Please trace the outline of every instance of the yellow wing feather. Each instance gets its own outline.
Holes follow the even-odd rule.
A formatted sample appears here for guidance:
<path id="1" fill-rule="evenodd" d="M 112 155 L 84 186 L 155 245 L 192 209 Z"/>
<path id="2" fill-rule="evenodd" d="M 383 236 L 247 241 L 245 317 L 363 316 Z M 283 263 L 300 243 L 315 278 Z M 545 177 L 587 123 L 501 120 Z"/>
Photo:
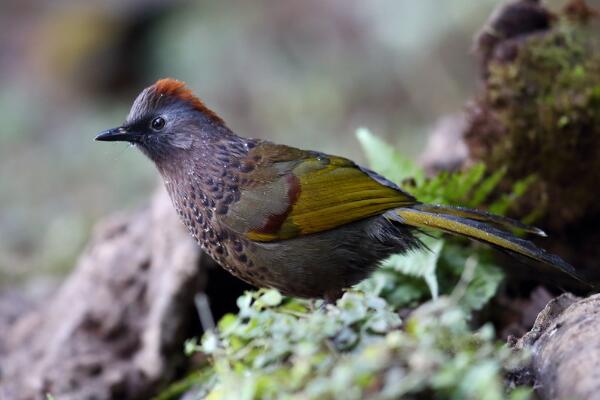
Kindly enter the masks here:
<path id="1" fill-rule="evenodd" d="M 290 172 L 294 179 L 290 180 L 290 185 L 298 185 L 297 195 L 285 217 L 275 230 L 255 229 L 245 234 L 249 239 L 257 241 L 269 241 L 287 239 L 303 235 L 325 231 L 353 222 L 377 215 L 394 208 L 415 204 L 415 199 L 392 185 L 385 185 L 375 178 L 374 174 L 362 169 L 352 162 L 344 158 L 327 156 L 307 159 L 296 165 Z"/>

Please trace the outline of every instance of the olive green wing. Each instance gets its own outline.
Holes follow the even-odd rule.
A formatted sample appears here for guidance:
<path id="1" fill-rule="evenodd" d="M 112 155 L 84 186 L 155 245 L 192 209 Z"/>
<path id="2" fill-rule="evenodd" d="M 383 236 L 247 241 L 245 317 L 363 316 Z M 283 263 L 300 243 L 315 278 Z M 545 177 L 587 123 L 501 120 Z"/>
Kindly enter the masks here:
<path id="1" fill-rule="evenodd" d="M 359 166 L 347 159 L 315 152 L 304 151 L 284 146 L 264 143 L 253 152 L 260 152 L 261 161 L 247 178 L 247 184 L 241 188 L 240 200 L 231 206 L 228 214 L 224 220 L 232 229 L 245 235 L 248 239 L 262 242 L 288 239 L 332 229 L 353 222 L 374 216 L 395 208 L 409 206 L 418 203 L 413 197 L 403 191 L 391 182 L 373 172 Z M 251 157 L 256 158 L 256 154 L 250 154 Z"/>

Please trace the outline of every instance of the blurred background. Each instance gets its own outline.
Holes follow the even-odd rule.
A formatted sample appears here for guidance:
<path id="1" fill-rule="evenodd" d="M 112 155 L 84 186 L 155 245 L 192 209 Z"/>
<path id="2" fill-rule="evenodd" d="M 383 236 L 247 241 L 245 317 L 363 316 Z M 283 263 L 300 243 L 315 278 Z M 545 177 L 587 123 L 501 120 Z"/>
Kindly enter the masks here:
<path id="1" fill-rule="evenodd" d="M 460 111 L 479 83 L 476 62 L 470 51 L 473 36 L 500 0 L 328 0 L 280 1 L 256 0 L 222 1 L 61 1 L 1 0 L 0 5 L 0 245 L 0 289 L 25 288 L 31 292 L 50 290 L 73 266 L 96 221 L 113 211 L 134 209 L 146 203 L 158 181 L 154 166 L 128 145 L 93 142 L 96 132 L 122 123 L 136 94 L 159 78 L 168 76 L 183 80 L 238 133 L 363 160 L 354 132 L 363 125 L 409 155 L 418 155 L 423 148 L 428 133 L 442 117 Z"/>

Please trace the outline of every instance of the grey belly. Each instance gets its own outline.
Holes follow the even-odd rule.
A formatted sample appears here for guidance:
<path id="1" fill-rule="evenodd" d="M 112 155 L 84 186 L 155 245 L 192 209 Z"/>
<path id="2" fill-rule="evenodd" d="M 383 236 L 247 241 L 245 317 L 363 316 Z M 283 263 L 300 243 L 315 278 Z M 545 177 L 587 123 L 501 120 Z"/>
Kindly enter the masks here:
<path id="1" fill-rule="evenodd" d="M 421 247 L 420 241 L 414 237 L 412 229 L 401 224 L 393 223 L 382 217 L 378 216 L 350 224 L 331 230 L 288 240 L 264 243 L 254 243 L 253 249 L 255 265 L 265 272 L 264 283 L 292 296 L 303 297 L 336 297 L 342 290 L 359 282 L 369 276 L 382 260 L 395 253 L 400 253 L 412 248 Z"/>

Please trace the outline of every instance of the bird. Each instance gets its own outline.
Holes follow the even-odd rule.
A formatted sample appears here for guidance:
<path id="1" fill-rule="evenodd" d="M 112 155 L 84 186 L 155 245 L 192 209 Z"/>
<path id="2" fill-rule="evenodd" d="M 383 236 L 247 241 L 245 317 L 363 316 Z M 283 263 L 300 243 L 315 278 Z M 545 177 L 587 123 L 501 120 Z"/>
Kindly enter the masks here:
<path id="1" fill-rule="evenodd" d="M 241 137 L 228 128 L 224 120 L 197 98 L 183 81 L 165 77 L 148 86 L 136 97 L 124 125 L 103 131 L 94 138 L 98 141 L 124 141 L 138 147 L 157 167 L 175 209 L 192 236 L 209 255 L 227 271 L 254 286 L 273 288 L 288 296 L 304 298 L 320 298 L 332 304 L 349 288 L 367 278 L 390 255 L 426 249 L 418 236 L 431 229 L 466 237 L 545 264 L 581 280 L 572 266 L 560 258 L 513 234 L 514 230 L 545 237 L 542 230 L 509 218 L 479 210 L 423 203 L 383 176 L 346 158 L 316 151 L 304 150 L 264 140 Z"/>

